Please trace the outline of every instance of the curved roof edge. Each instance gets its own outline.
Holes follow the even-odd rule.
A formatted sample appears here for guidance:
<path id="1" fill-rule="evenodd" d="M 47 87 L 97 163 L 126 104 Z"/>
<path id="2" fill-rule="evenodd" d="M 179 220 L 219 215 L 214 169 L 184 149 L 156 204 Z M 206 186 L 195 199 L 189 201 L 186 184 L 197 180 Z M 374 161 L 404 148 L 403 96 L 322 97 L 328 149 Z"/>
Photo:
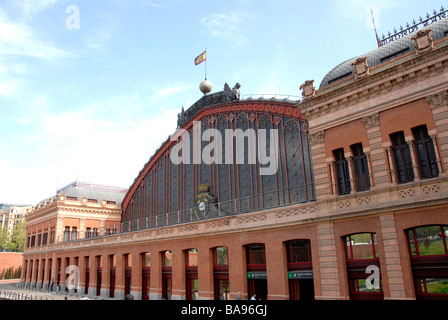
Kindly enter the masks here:
<path id="1" fill-rule="evenodd" d="M 319 90 L 333 83 L 353 75 L 354 66 L 352 64 L 353 61 L 360 57 L 367 57 L 367 62 L 370 68 L 372 68 L 397 56 L 409 52 L 414 51 L 414 44 L 411 38 L 416 32 L 426 29 L 431 29 L 431 35 L 435 41 L 439 40 L 446 37 L 446 33 L 448 33 L 448 18 L 445 18 L 424 27 L 423 29 L 417 30 L 399 39 L 395 40 L 362 55 L 356 56 L 341 63 L 328 72 L 320 83 Z"/>
<path id="2" fill-rule="evenodd" d="M 286 116 L 299 118 L 307 121 L 296 104 L 290 101 L 271 99 L 257 99 L 255 100 L 250 99 L 246 100 L 239 100 L 213 105 L 208 105 L 195 113 L 192 117 L 182 123 L 182 127 L 176 130 L 182 129 L 186 130 L 193 126 L 193 122 L 201 119 L 209 115 L 225 112 L 234 112 L 238 111 L 255 112 L 262 112 L 273 113 Z M 169 151 L 175 141 L 171 141 L 171 136 L 166 140 L 165 140 L 144 165 L 131 185 L 125 195 L 122 202 L 122 212 L 126 210 L 129 201 L 132 196 L 146 175 L 152 167 L 165 152 Z M 175 135 L 177 131 L 172 133 Z"/>

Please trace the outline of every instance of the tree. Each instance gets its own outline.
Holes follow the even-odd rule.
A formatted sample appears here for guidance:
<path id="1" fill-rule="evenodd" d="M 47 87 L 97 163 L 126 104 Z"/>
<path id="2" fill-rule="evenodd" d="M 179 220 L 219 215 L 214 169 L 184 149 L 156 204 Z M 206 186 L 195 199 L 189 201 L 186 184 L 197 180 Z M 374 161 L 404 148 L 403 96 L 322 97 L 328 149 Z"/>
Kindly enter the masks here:
<path id="1" fill-rule="evenodd" d="M 12 235 L 12 238 L 17 245 L 17 247 L 18 251 L 23 252 L 26 235 L 26 222 L 25 220 L 21 222 L 14 228 Z"/>
<path id="2" fill-rule="evenodd" d="M 8 241 L 8 235 L 7 228 L 5 227 L 1 228 L 0 229 L 0 249 L 6 249 L 6 245 Z"/>

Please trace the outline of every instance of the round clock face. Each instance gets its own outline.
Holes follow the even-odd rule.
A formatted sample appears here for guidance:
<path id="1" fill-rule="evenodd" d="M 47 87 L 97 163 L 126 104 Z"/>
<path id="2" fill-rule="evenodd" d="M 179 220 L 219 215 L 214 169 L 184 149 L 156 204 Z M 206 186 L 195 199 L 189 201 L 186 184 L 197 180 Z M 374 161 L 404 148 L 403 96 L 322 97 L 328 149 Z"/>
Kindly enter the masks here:
<path id="1" fill-rule="evenodd" d="M 200 202 L 198 208 L 200 211 L 204 211 L 205 209 L 205 203 L 204 202 Z"/>

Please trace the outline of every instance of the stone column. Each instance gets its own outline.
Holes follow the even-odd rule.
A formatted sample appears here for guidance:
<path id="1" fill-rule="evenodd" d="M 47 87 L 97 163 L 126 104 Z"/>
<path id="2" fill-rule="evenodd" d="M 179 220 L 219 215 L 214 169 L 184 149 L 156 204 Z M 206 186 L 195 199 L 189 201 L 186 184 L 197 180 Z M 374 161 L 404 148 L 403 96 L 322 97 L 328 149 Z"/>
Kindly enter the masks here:
<path id="1" fill-rule="evenodd" d="M 91 296 L 96 296 L 97 278 L 98 258 L 94 255 L 89 257 L 90 266 L 89 270 L 90 270 L 89 274 L 89 278 L 88 295 Z"/>
<path id="2" fill-rule="evenodd" d="M 46 254 L 45 262 L 44 267 L 43 281 L 42 290 L 48 290 L 48 287 L 51 275 L 50 274 L 50 261 L 48 254 Z"/>
<path id="3" fill-rule="evenodd" d="M 198 300 L 214 300 L 214 288 L 213 265 L 213 250 L 207 247 L 203 246 L 198 249 Z"/>
<path id="4" fill-rule="evenodd" d="M 287 266 L 286 251 L 284 243 L 280 242 L 270 243 L 272 242 L 266 242 L 266 267 L 268 286 L 268 300 L 289 300 L 289 290 L 288 285 Z"/>
<path id="5" fill-rule="evenodd" d="M 84 294 L 85 290 L 86 280 L 86 257 L 84 256 L 80 256 L 79 259 L 79 271 L 78 290 L 78 294 Z"/>
<path id="6" fill-rule="evenodd" d="M 172 252 L 172 300 L 186 300 L 186 286 L 185 263 L 185 252 L 177 250 Z"/>
<path id="7" fill-rule="evenodd" d="M 39 264 L 37 267 L 37 271 L 36 288 L 37 290 L 41 290 L 42 289 L 43 275 L 44 267 L 45 263 L 45 259 L 42 259 L 42 255 L 40 255 Z"/>
<path id="8" fill-rule="evenodd" d="M 247 272 L 246 257 L 246 251 L 244 246 L 242 246 L 240 242 L 236 242 L 231 244 L 228 248 L 229 269 L 230 295 L 231 300 L 234 300 L 240 292 L 243 301 L 248 299 Z"/>
<path id="9" fill-rule="evenodd" d="M 101 283 L 100 296 L 103 298 L 109 298 L 110 296 L 110 280 L 111 260 L 111 256 L 107 254 L 103 256 L 102 267 L 102 274 Z"/>
<path id="10" fill-rule="evenodd" d="M 116 254 L 116 261 L 115 282 L 115 287 L 114 298 L 118 300 L 124 300 L 125 296 L 125 261 L 126 259 L 125 255 L 121 254 Z"/>
<path id="11" fill-rule="evenodd" d="M 439 150 L 435 149 L 440 152 L 441 163 L 443 170 L 440 172 L 446 172 L 446 168 L 448 164 L 448 124 L 447 126 L 448 119 L 447 96 L 447 90 L 442 90 L 442 91 L 426 96 L 426 100 L 430 105 L 433 115 L 437 132 Z"/>
<path id="12" fill-rule="evenodd" d="M 143 263 L 142 256 L 138 251 L 133 251 L 132 254 L 132 274 L 131 289 L 131 293 L 134 297 L 135 300 L 142 300 L 142 267 Z"/>
<path id="13" fill-rule="evenodd" d="M 60 284 L 59 282 L 60 287 L 60 291 L 65 291 L 66 287 L 66 281 L 67 277 L 66 270 L 70 263 L 71 262 L 66 260 L 68 259 L 69 260 L 69 257 L 63 257 L 61 260 L 61 264 L 60 279 Z"/>
<path id="14" fill-rule="evenodd" d="M 151 258 L 150 281 L 150 289 L 149 300 L 162 300 L 162 254 L 159 252 L 151 252 Z"/>
<path id="15" fill-rule="evenodd" d="M 316 224 L 316 227 L 318 243 L 319 261 L 321 281 L 320 285 L 322 292 L 322 296 L 316 296 L 315 299 L 324 300 L 348 299 L 348 290 L 346 282 L 341 276 L 340 270 L 342 261 L 338 261 L 336 242 L 333 225 L 333 221 Z"/>
<path id="16" fill-rule="evenodd" d="M 313 168 L 316 192 L 316 196 L 317 200 L 330 197 L 329 187 L 330 185 L 330 177 L 328 176 L 328 172 L 325 151 L 325 147 L 324 130 L 316 132 L 310 133 L 309 136 L 311 146 L 311 150 L 313 162 Z"/>
<path id="17" fill-rule="evenodd" d="M 395 224 L 394 214 L 387 214 L 380 217 L 381 229 L 383 242 L 384 260 L 380 261 L 381 265 L 381 274 L 387 285 L 384 298 L 385 300 L 406 299 L 415 299 L 412 288 L 412 272 L 409 263 L 401 263 L 409 259 L 404 251 L 408 250 L 407 246 L 400 245 Z"/>
<path id="18" fill-rule="evenodd" d="M 387 169 L 386 160 L 384 152 L 380 128 L 379 121 L 379 113 L 375 113 L 364 117 L 362 119 L 366 127 L 366 130 L 369 142 L 369 148 L 370 148 L 368 165 L 369 163 L 369 175 L 371 175 L 371 190 L 377 186 L 381 186 L 388 185 L 389 183 L 388 173 Z"/>

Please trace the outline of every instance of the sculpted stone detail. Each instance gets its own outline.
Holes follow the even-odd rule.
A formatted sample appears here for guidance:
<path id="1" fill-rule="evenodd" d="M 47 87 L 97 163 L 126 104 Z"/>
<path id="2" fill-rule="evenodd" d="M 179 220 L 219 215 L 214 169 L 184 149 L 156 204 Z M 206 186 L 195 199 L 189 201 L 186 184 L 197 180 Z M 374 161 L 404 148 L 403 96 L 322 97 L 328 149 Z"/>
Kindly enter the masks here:
<path id="1" fill-rule="evenodd" d="M 415 43 L 414 42 L 414 47 L 416 51 L 416 55 L 418 55 L 431 51 L 434 47 L 434 40 L 432 36 L 430 35 L 431 29 L 425 29 L 423 30 L 417 31 L 417 33 L 413 36 L 411 38 Z"/>
<path id="2" fill-rule="evenodd" d="M 310 214 L 318 212 L 316 207 L 306 207 L 304 208 L 300 208 L 291 210 L 287 210 L 279 212 L 276 215 L 277 218 L 283 218 L 300 215 Z"/>
<path id="3" fill-rule="evenodd" d="M 254 216 L 238 218 L 237 223 L 239 224 L 252 223 L 266 220 L 266 215 L 256 215 L 258 216 Z"/>
<path id="4" fill-rule="evenodd" d="M 362 120 L 366 127 L 367 128 L 378 126 L 379 122 L 379 115 L 378 113 L 374 113 L 374 114 L 367 116 L 363 117 Z"/>
<path id="5" fill-rule="evenodd" d="M 427 195 L 432 193 L 436 193 L 440 192 L 440 186 L 436 184 L 432 185 L 422 187 L 423 194 Z"/>
<path id="6" fill-rule="evenodd" d="M 228 219 L 224 220 L 210 222 L 207 222 L 205 225 L 205 226 L 208 230 L 210 228 L 214 228 L 229 227 L 230 225 L 230 220 Z"/>
<path id="7" fill-rule="evenodd" d="M 314 80 L 308 80 L 299 86 L 300 90 L 302 90 L 302 96 L 304 100 L 307 99 L 314 97 L 315 97 L 315 87 L 313 86 Z"/>
<path id="8" fill-rule="evenodd" d="M 408 189 L 406 190 L 400 190 L 399 193 L 399 197 L 402 198 L 414 197 L 415 195 L 415 190 L 413 189 Z"/>
<path id="9" fill-rule="evenodd" d="M 447 95 L 447 91 L 445 90 L 442 91 L 428 96 L 426 96 L 426 100 L 430 103 L 431 106 L 438 107 L 443 105 L 446 104 Z"/>
<path id="10" fill-rule="evenodd" d="M 341 200 L 343 201 L 338 201 L 337 204 L 338 208 L 341 209 L 345 208 L 349 208 L 351 207 L 351 203 L 350 200 Z"/>
<path id="11" fill-rule="evenodd" d="M 371 200 L 372 199 L 368 196 L 364 197 L 358 198 L 356 200 L 357 205 L 360 206 L 370 204 Z"/>
<path id="12" fill-rule="evenodd" d="M 367 62 L 367 57 L 360 57 L 353 61 L 352 64 L 355 67 L 354 70 L 355 79 L 358 79 L 366 77 L 370 72 L 370 68 Z"/>
<path id="13" fill-rule="evenodd" d="M 199 227 L 196 223 L 196 225 L 192 225 L 184 226 L 179 227 L 179 231 L 182 232 L 184 232 L 195 231 L 199 229 Z"/>
<path id="14" fill-rule="evenodd" d="M 314 132 L 309 134 L 309 136 L 311 144 L 325 143 L 324 142 L 324 131 L 317 131 L 319 132 Z"/>

